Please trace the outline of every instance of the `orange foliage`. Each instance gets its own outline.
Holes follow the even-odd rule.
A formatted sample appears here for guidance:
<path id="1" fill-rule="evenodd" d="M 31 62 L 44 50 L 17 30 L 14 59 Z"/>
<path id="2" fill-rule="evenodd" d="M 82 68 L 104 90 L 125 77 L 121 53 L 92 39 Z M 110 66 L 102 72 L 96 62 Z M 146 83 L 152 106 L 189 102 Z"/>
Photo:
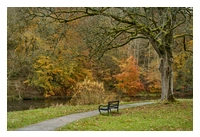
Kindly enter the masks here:
<path id="1" fill-rule="evenodd" d="M 120 68 L 122 73 L 117 75 L 116 74 L 116 78 L 118 81 L 117 87 L 118 87 L 123 90 L 127 94 L 132 96 L 136 94 L 140 91 L 144 89 L 144 87 L 142 83 L 140 82 L 139 75 L 138 66 L 134 64 L 136 64 L 134 59 L 133 56 L 130 56 L 121 66 L 120 64 Z"/>

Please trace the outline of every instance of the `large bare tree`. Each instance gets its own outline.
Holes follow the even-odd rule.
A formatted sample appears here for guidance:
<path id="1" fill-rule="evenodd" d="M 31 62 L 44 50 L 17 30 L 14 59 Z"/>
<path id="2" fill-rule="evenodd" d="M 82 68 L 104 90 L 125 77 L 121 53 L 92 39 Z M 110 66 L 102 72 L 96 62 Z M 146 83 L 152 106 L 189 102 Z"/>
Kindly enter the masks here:
<path id="1" fill-rule="evenodd" d="M 105 23 L 104 21 L 105 26 L 103 31 L 104 39 L 94 48 L 92 50 L 91 56 L 95 56 L 102 57 L 106 51 L 116 48 L 124 46 L 135 39 L 141 38 L 146 39 L 150 42 L 154 49 L 157 53 L 160 59 L 160 64 L 158 68 L 160 72 L 161 76 L 162 85 L 161 100 L 174 101 L 173 88 L 173 71 L 172 67 L 173 63 L 173 59 L 172 50 L 175 45 L 174 43 L 175 39 L 179 38 L 183 38 L 183 43 L 186 37 L 192 37 L 193 17 L 193 8 L 177 7 L 142 7 L 122 7 L 124 8 L 116 7 L 112 8 L 112 7 L 94 7 L 80 8 L 28 8 L 27 11 L 28 15 L 27 18 L 32 19 L 36 17 L 50 18 L 55 21 L 58 21 L 62 23 L 66 23 L 75 20 L 93 16 L 104 17 Z M 187 50 L 184 42 L 184 50 L 188 51 Z"/>

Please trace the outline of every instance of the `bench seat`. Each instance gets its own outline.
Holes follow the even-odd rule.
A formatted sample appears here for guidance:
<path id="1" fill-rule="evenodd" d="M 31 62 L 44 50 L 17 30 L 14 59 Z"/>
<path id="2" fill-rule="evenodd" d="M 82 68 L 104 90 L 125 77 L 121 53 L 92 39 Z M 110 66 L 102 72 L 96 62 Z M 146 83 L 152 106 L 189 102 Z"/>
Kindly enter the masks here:
<path id="1" fill-rule="evenodd" d="M 111 114 L 111 109 L 117 109 L 117 112 L 119 112 L 119 101 L 110 101 L 109 100 L 108 105 L 100 105 L 98 108 L 101 115 L 102 112 L 100 111 L 107 111 L 109 115 L 110 112 Z"/>

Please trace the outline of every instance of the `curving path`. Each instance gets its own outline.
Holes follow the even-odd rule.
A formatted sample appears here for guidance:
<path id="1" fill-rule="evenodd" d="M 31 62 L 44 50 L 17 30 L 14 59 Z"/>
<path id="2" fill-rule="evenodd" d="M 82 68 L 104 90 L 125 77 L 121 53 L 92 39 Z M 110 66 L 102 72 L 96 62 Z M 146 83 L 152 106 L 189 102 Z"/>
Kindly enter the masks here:
<path id="1" fill-rule="evenodd" d="M 81 119 L 89 117 L 95 116 L 99 114 L 99 112 L 98 110 L 94 110 L 94 111 L 85 112 L 81 113 L 73 114 L 65 116 L 52 119 L 48 120 L 35 124 L 29 125 L 29 126 L 17 129 L 16 131 L 53 131 L 60 127 L 61 127 L 71 122 Z M 139 103 L 129 104 L 124 105 L 120 105 L 119 108 L 120 109 L 133 107 L 145 105 L 154 103 L 156 102 L 143 102 Z"/>

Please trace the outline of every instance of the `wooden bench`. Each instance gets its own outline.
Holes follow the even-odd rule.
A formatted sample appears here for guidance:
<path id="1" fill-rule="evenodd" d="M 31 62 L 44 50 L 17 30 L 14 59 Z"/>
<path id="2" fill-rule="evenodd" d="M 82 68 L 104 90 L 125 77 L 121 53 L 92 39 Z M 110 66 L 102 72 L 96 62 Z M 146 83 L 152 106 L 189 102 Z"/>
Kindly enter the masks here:
<path id="1" fill-rule="evenodd" d="M 101 113 L 101 111 L 107 111 L 109 115 L 110 112 L 111 114 L 111 109 L 117 109 L 117 112 L 119 112 L 119 101 L 112 101 L 108 102 L 108 105 L 101 105 L 97 108 L 99 108 L 100 115 Z"/>

